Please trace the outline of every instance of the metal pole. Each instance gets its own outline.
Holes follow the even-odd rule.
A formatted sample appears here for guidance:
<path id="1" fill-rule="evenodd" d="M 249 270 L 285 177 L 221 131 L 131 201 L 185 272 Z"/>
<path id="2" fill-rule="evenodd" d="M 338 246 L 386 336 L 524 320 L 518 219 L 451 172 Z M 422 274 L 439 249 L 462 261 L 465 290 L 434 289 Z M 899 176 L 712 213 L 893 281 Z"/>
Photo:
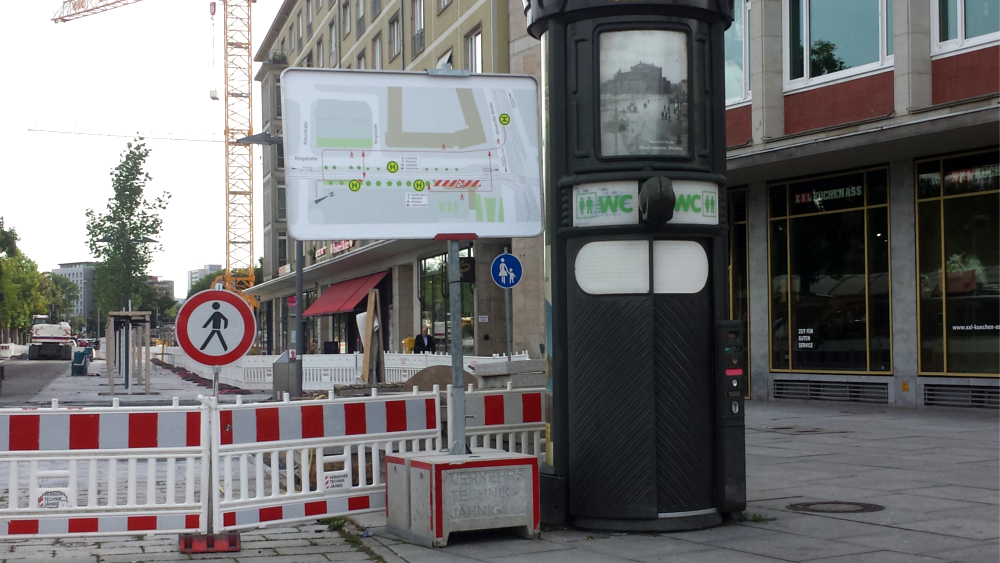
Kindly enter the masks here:
<path id="1" fill-rule="evenodd" d="M 507 345 L 507 361 L 511 361 L 513 355 L 512 330 L 512 315 L 511 292 L 511 288 L 505 288 L 504 292 L 505 296 L 506 337 Z M 504 253 L 508 253 L 508 250 L 505 246 Z"/>
<path id="2" fill-rule="evenodd" d="M 450 444 L 449 454 L 454 455 L 461 455 L 470 453 L 466 443 L 466 432 L 463 361 L 461 305 L 462 300 L 459 249 L 459 241 L 449 240 L 448 247 L 449 307 L 453 381 L 452 408 L 454 419 L 447 422 L 453 430 L 454 443 Z"/>
<path id="3" fill-rule="evenodd" d="M 303 365 L 305 350 L 305 322 L 303 316 L 303 286 L 304 250 L 302 241 L 296 239 L 295 244 L 296 261 L 295 266 L 295 285 L 296 305 L 295 342 L 296 356 L 295 367 L 296 387 L 300 397 L 303 386 Z"/>
<path id="4" fill-rule="evenodd" d="M 218 401 L 218 391 L 221 366 L 213 366 L 213 379 L 212 396 Z"/>

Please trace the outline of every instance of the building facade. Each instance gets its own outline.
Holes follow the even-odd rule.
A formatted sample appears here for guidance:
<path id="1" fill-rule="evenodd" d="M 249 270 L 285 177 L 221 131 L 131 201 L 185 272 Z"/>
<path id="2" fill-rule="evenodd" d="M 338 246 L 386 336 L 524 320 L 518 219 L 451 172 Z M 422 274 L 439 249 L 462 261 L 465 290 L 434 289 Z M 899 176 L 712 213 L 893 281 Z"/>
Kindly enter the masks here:
<path id="1" fill-rule="evenodd" d="M 250 291 L 261 300 L 261 348 L 275 354 L 292 347 L 290 328 L 294 326 L 294 271 L 301 266 L 304 278 L 307 322 L 306 350 L 317 352 L 354 352 L 361 348 L 355 315 L 366 310 L 368 290 L 378 289 L 385 350 L 401 351 L 403 340 L 427 328 L 443 347 L 450 329 L 447 313 L 446 242 L 435 241 L 360 240 L 304 241 L 302 265 L 295 261 L 295 241 L 288 235 L 284 158 L 278 144 L 263 147 L 263 227 L 264 249 L 263 279 Z M 289 66 L 365 70 L 421 70 L 448 66 L 473 72 L 508 73 L 507 2 L 499 0 L 285 0 L 254 59 L 263 64 L 254 78 L 261 83 L 262 132 L 276 139 L 282 138 L 282 124 L 280 72 Z M 463 269 L 468 265 L 462 286 L 462 336 L 466 352 L 487 355 L 506 351 L 504 295 L 490 280 L 489 265 L 493 257 L 511 244 L 510 239 L 470 242 L 462 248 Z"/>
<path id="2" fill-rule="evenodd" d="M 731 301 L 727 304 L 731 318 L 745 320 L 750 347 L 751 398 L 857 401 L 903 406 L 998 406 L 1000 402 L 1000 114 L 1000 3 L 996 0 L 856 0 L 828 3 L 811 0 L 736 0 L 736 20 L 725 35 L 726 123 L 729 196 Z M 379 6 L 286 1 L 260 53 L 266 131 L 281 137 L 278 73 L 287 65 L 420 70 L 450 60 L 455 68 L 468 65 L 461 40 L 478 25 L 483 31 L 483 70 L 541 76 L 541 46 L 527 34 L 521 3 L 493 4 L 478 17 L 448 4 L 412 10 L 413 0 Z M 427 325 L 438 336 L 443 244 L 417 241 L 334 241 L 306 244 L 304 271 L 311 301 L 337 282 L 385 272 L 374 283 L 382 290 L 393 343 Z M 283 164 L 274 148 L 265 154 L 265 282 L 253 291 L 265 299 L 274 351 L 287 345 L 288 295 L 292 294 L 293 247 L 284 222 Z M 523 263 L 523 282 L 513 293 L 514 348 L 539 358 L 545 337 L 543 247 L 539 238 L 478 242 L 468 248 L 478 279 L 489 280 L 482 263 L 508 244 Z M 487 282 L 469 288 L 470 351 L 502 351 L 503 326 L 489 323 L 503 312 Z M 666 83 L 651 64 L 625 69 L 610 87 L 686 94 L 686 85 Z M 314 341 L 355 339 L 356 329 L 345 315 L 314 322 Z M 389 34 L 395 55 L 383 60 L 375 39 Z M 489 26 L 498 9 L 507 11 L 506 27 Z M 417 51 L 416 24 L 423 24 L 422 51 Z"/>
<path id="3" fill-rule="evenodd" d="M 214 264 L 210 264 L 198 269 L 188 271 L 187 292 L 189 294 L 192 288 L 196 283 L 209 274 L 223 269 L 222 265 Z"/>
<path id="4" fill-rule="evenodd" d="M 156 291 L 160 294 L 168 296 L 172 298 L 174 297 L 174 280 L 163 280 L 158 276 L 147 276 L 147 283 Z"/>
<path id="5" fill-rule="evenodd" d="M 807 0 L 736 0 L 736 20 L 725 36 L 726 116 L 730 226 L 731 317 L 745 320 L 750 338 L 751 398 L 859 401 L 905 406 L 998 406 L 1000 369 L 1000 157 L 998 146 L 1000 64 L 1000 3 L 996 1 L 860 0 L 832 3 Z M 539 43 L 526 35 L 522 10 L 511 6 L 511 71 L 540 74 Z M 541 297 L 525 296 L 514 316 L 535 306 Z M 540 268 L 542 257 L 534 245 L 528 259 Z"/>
<path id="6" fill-rule="evenodd" d="M 59 268 L 53 270 L 52 273 L 67 277 L 78 286 L 78 296 L 70 315 L 83 317 L 85 319 L 93 319 L 94 297 L 95 263 L 86 262 L 59 264 Z"/>

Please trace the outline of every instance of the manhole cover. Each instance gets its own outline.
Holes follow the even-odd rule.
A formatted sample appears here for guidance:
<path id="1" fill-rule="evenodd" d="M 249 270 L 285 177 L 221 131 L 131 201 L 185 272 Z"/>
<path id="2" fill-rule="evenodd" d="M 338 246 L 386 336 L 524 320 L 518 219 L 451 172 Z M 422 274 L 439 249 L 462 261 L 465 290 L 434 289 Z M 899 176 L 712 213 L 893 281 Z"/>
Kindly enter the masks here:
<path id="1" fill-rule="evenodd" d="M 849 502 L 841 501 L 823 501 L 819 502 L 798 503 L 787 506 L 790 510 L 821 513 L 862 513 L 875 512 L 884 510 L 884 506 L 866 503 Z"/>

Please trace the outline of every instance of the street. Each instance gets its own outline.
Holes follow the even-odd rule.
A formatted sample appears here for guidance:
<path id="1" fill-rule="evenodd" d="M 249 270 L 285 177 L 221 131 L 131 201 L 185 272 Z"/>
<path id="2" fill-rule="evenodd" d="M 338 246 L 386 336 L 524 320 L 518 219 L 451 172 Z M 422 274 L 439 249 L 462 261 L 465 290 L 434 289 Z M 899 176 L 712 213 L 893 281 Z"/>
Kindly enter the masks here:
<path id="1" fill-rule="evenodd" d="M 4 379 L 0 388 L 0 405 L 7 406 L 18 406 L 30 403 L 34 397 L 58 378 L 62 376 L 69 376 L 71 362 L 54 360 L 42 361 L 12 360 L 1 363 L 4 368 Z"/>

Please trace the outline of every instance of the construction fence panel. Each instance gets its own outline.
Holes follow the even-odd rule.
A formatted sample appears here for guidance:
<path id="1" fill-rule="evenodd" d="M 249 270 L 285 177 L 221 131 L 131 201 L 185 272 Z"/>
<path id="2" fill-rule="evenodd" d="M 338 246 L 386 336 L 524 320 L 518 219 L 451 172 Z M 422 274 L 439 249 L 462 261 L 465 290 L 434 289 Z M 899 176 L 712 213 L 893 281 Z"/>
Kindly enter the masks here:
<path id="1" fill-rule="evenodd" d="M 509 382 L 506 390 L 473 390 L 472 385 L 465 391 L 466 439 L 470 447 L 490 448 L 537 456 L 540 464 L 546 461 L 546 446 L 547 426 L 545 418 L 544 401 L 546 390 L 542 388 L 513 389 Z M 453 387 L 447 385 L 447 419 L 452 421 Z M 454 443 L 450 424 L 448 430 L 448 444 Z"/>
<path id="2" fill-rule="evenodd" d="M 7 360 L 11 358 L 25 354 L 28 352 L 28 346 L 26 345 L 8 343 L 0 344 L 0 360 Z"/>
<path id="3" fill-rule="evenodd" d="M 0 409 L 0 537 L 64 537 L 68 535 L 109 535 L 171 533 L 203 533 L 207 531 L 210 445 L 208 407 L 179 407 L 175 398 L 174 406 L 60 408 L 55 400 L 51 408 Z"/>
<path id="4" fill-rule="evenodd" d="M 378 396 L 373 389 L 372 397 L 272 403 L 217 405 L 209 398 L 205 401 L 213 406 L 213 481 L 214 532 L 232 531 L 311 519 L 381 510 L 385 508 L 385 456 L 392 453 L 440 450 L 439 392 L 436 387 L 433 392 Z"/>

